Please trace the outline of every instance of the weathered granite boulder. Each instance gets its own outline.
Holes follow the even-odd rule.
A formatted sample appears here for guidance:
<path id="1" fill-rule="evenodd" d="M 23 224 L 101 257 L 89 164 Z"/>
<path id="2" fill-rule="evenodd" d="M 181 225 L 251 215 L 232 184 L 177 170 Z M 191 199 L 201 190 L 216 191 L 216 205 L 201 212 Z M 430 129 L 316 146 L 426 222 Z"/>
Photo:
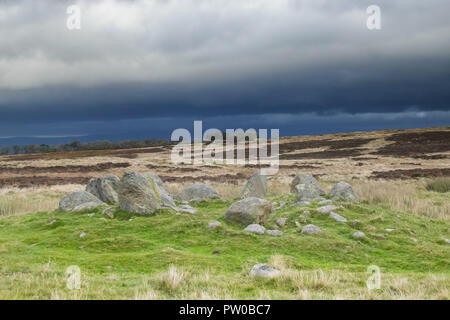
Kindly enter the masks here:
<path id="1" fill-rule="evenodd" d="M 165 189 L 162 181 L 158 175 L 151 172 L 146 172 L 142 174 L 148 181 L 149 181 L 161 207 L 168 208 L 176 209 L 176 205 L 173 198 L 172 197 Z"/>
<path id="2" fill-rule="evenodd" d="M 252 197 L 263 198 L 266 196 L 267 190 L 267 179 L 265 175 L 262 175 L 260 170 L 258 170 L 252 175 L 246 184 L 241 190 L 240 195 L 241 198 L 247 198 Z"/>
<path id="3" fill-rule="evenodd" d="M 154 192 L 154 188 L 147 178 L 136 172 L 130 171 L 126 171 L 120 182 L 118 195 L 119 205 L 122 210 L 137 214 L 151 214 L 157 209 L 161 208 L 160 201 Z"/>
<path id="4" fill-rule="evenodd" d="M 103 202 L 112 204 L 114 203 L 118 203 L 118 195 L 117 191 L 120 183 L 120 179 L 117 176 L 109 174 L 111 175 L 106 175 L 98 178 L 94 178 L 89 181 L 86 187 L 85 191 L 89 192 L 98 198 Z"/>
<path id="5" fill-rule="evenodd" d="M 329 197 L 334 200 L 341 200 L 358 202 L 358 198 L 351 186 L 351 185 L 345 182 L 339 182 L 333 186 L 329 194 Z"/>
<path id="6" fill-rule="evenodd" d="M 264 224 L 272 210 L 272 204 L 268 201 L 258 198 L 252 197 L 250 198 L 243 199 L 234 203 L 229 207 L 225 213 L 224 218 L 247 225 L 252 224 Z"/>
<path id="7" fill-rule="evenodd" d="M 88 203 L 91 207 L 93 203 L 99 204 L 97 206 L 106 205 L 106 204 L 96 197 L 90 193 L 85 191 L 76 191 L 63 196 L 60 200 L 59 204 L 59 208 L 63 211 L 71 211 L 79 206 Z"/>
<path id="8" fill-rule="evenodd" d="M 320 196 L 325 195 L 325 193 L 320 187 L 317 181 L 312 175 L 313 174 L 296 174 L 291 184 L 291 190 L 290 188 L 291 193 L 296 194 L 298 193 L 298 185 L 304 184 L 313 185 L 317 191 L 319 195 Z"/>
<path id="9" fill-rule="evenodd" d="M 220 198 L 219 194 L 211 187 L 205 184 L 195 184 L 185 188 L 176 195 L 175 198 L 180 201 L 195 201 L 200 200 L 215 199 Z"/>

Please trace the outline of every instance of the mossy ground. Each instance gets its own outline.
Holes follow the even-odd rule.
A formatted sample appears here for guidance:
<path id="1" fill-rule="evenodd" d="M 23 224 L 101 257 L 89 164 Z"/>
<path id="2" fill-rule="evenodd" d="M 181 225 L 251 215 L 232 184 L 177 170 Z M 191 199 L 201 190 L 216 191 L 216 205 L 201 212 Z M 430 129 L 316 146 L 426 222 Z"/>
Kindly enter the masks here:
<path id="1" fill-rule="evenodd" d="M 172 210 L 161 210 L 151 216 L 136 216 L 116 210 L 114 220 L 102 215 L 100 209 L 81 213 L 44 212 L 0 219 L 0 299 L 48 299 L 52 298 L 73 299 L 108 299 L 235 298 L 239 299 L 266 298 L 270 299 L 403 298 L 449 299 L 450 283 L 450 245 L 445 242 L 450 230 L 450 222 L 422 217 L 366 204 L 340 203 L 344 207 L 336 211 L 347 219 L 349 223 L 340 223 L 315 211 L 316 205 L 306 208 L 285 206 L 271 217 L 266 224 L 267 229 L 275 229 L 275 220 L 280 217 L 290 217 L 281 237 L 251 234 L 243 231 L 244 226 L 224 220 L 223 214 L 232 201 L 215 200 L 190 204 L 198 209 L 197 213 L 177 215 Z M 266 263 L 281 270 L 282 277 L 270 280 L 248 278 L 249 269 L 256 263 Z M 82 283 L 80 290 L 66 289 L 66 267 L 76 264 L 81 269 Z M 379 265 L 381 272 L 381 288 L 369 291 L 365 283 L 369 276 L 366 272 L 369 265 Z M 323 233 L 314 235 L 304 235 L 296 225 L 296 220 L 303 225 L 311 223 L 322 228 Z M 208 222 L 219 220 L 223 224 L 214 230 L 207 228 Z M 362 231 L 367 235 L 367 239 L 353 239 L 352 234 L 356 231 Z M 294 200 L 292 196 L 281 196 L 269 200 L 290 202 Z M 301 214 L 305 209 L 313 214 L 309 217 Z M 360 223 L 353 225 L 353 219 L 358 219 Z"/>

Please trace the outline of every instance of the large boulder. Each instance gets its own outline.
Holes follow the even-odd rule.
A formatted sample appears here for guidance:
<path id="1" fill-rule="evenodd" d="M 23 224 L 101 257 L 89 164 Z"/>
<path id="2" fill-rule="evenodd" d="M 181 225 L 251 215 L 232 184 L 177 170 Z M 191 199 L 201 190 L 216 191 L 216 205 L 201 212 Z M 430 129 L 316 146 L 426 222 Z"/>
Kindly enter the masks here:
<path id="1" fill-rule="evenodd" d="M 341 200 L 358 202 L 358 198 L 351 186 L 351 185 L 345 182 L 339 182 L 333 186 L 329 194 L 329 197 L 334 200 Z"/>
<path id="2" fill-rule="evenodd" d="M 92 194 L 85 191 L 77 191 L 68 194 L 62 197 L 59 203 L 59 208 L 63 211 L 71 211 L 80 206 L 84 204 L 89 203 L 91 209 L 94 203 L 100 206 L 106 204 Z"/>
<path id="3" fill-rule="evenodd" d="M 316 179 L 310 174 L 297 174 L 294 178 L 291 184 L 291 192 L 296 193 L 298 201 L 308 201 L 317 199 L 321 197 L 324 193 L 324 192 L 320 187 Z"/>
<path id="4" fill-rule="evenodd" d="M 94 178 L 89 181 L 86 187 L 85 191 L 89 192 L 104 202 L 112 204 L 114 203 L 118 203 L 118 188 L 120 183 L 120 179 L 116 176 L 111 174 L 110 175 L 106 175 L 98 178 Z"/>
<path id="5" fill-rule="evenodd" d="M 150 183 L 157 198 L 161 207 L 176 209 L 176 205 L 172 197 L 166 190 L 164 187 L 163 183 L 159 176 L 155 174 L 150 172 L 147 172 L 142 174 Z"/>
<path id="6" fill-rule="evenodd" d="M 319 194 L 319 196 L 325 195 L 325 193 L 320 187 L 320 186 L 317 181 L 313 176 L 312 174 L 296 174 L 291 184 L 291 190 L 290 188 L 291 193 L 296 194 L 297 194 L 299 190 L 297 188 L 298 185 L 305 184 L 310 184 L 315 186 Z"/>
<path id="7" fill-rule="evenodd" d="M 252 175 L 246 184 L 241 190 L 240 194 L 241 198 L 247 198 L 252 197 L 263 198 L 266 196 L 267 190 L 267 179 L 265 175 L 262 175 L 260 170 L 258 170 Z"/>
<path id="8" fill-rule="evenodd" d="M 234 203 L 229 207 L 225 213 L 224 218 L 247 225 L 252 224 L 264 224 L 272 210 L 272 206 L 271 202 L 262 199 L 251 197 L 238 201 Z"/>
<path id="9" fill-rule="evenodd" d="M 178 193 L 175 197 L 177 200 L 182 201 L 196 201 L 203 200 L 220 198 L 219 194 L 211 187 L 205 184 L 195 184 L 188 187 L 187 187 Z"/>
<path id="10" fill-rule="evenodd" d="M 151 214 L 157 209 L 161 208 L 159 200 L 154 192 L 154 188 L 147 178 L 136 172 L 130 171 L 126 171 L 120 182 L 118 192 L 119 205 L 122 210 L 132 213 L 139 214 Z"/>

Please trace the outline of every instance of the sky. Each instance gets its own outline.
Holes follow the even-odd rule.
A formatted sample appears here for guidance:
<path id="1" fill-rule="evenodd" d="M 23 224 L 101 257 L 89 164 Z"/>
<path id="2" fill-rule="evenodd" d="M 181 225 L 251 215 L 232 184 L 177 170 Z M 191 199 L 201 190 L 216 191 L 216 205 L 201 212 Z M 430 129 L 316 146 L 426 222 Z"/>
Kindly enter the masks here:
<path id="1" fill-rule="evenodd" d="M 119 140 L 154 137 L 169 139 L 173 129 L 182 128 L 193 130 L 193 120 L 202 120 L 204 129 L 251 128 L 280 129 L 280 136 L 371 130 L 390 128 L 397 129 L 450 125 L 450 2 L 446 0 L 339 0 L 69 0 L 0 0 L 0 146 L 15 143 L 56 143 L 75 140 L 88 141 L 100 139 Z M 370 5 L 378 5 L 381 11 L 381 30 L 368 30 L 366 23 L 370 15 L 366 11 Z M 71 30 L 67 29 L 67 7 L 77 5 L 80 10 L 81 29 Z"/>

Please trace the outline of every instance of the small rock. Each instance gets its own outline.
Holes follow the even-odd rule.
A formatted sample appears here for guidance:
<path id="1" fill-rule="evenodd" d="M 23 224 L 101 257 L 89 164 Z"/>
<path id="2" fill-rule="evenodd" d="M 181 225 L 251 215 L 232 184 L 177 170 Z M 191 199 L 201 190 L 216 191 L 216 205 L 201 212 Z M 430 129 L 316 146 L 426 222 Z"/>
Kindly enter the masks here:
<path id="1" fill-rule="evenodd" d="M 307 216 L 311 216 L 311 212 L 309 211 L 305 211 L 304 210 L 303 215 Z"/>
<path id="2" fill-rule="evenodd" d="M 281 227 L 284 227 L 285 226 L 288 219 L 286 218 L 280 218 L 276 220 L 276 224 Z"/>
<path id="3" fill-rule="evenodd" d="M 209 222 L 208 224 L 208 228 L 213 229 L 214 229 L 222 224 L 218 221 L 213 221 L 215 222 Z"/>
<path id="4" fill-rule="evenodd" d="M 448 244 L 450 244 L 450 240 L 448 239 L 444 239 L 444 241 Z"/>
<path id="5" fill-rule="evenodd" d="M 95 213 L 91 213 L 86 215 L 89 217 L 93 217 L 95 214 Z"/>
<path id="6" fill-rule="evenodd" d="M 57 221 L 54 219 L 50 221 L 49 224 L 51 225 L 55 223 Z"/>
<path id="7" fill-rule="evenodd" d="M 391 232 L 395 230 L 396 229 L 390 229 L 388 228 L 384 230 L 387 232 Z"/>
<path id="8" fill-rule="evenodd" d="M 318 205 L 322 206 L 326 205 L 330 205 L 332 204 L 332 200 L 325 200 L 327 199 L 320 201 L 319 200 Z"/>
<path id="9" fill-rule="evenodd" d="M 188 205 L 183 205 L 178 207 L 177 206 L 177 210 L 178 212 L 182 212 L 191 213 L 192 214 L 197 212 L 198 211 L 194 208 Z"/>
<path id="10" fill-rule="evenodd" d="M 286 204 L 286 202 L 282 201 L 280 201 L 280 203 L 278 207 L 274 208 L 274 210 L 279 210 L 283 208 Z"/>
<path id="11" fill-rule="evenodd" d="M 338 208 L 332 205 L 327 205 L 325 206 L 324 206 L 317 208 L 317 211 L 320 213 L 328 214 L 329 213 Z"/>
<path id="12" fill-rule="evenodd" d="M 267 232 L 265 232 L 269 235 L 274 236 L 282 236 L 283 234 L 283 232 L 278 230 L 267 230 Z"/>
<path id="13" fill-rule="evenodd" d="M 334 212 L 331 212 L 329 216 L 333 219 L 337 221 L 338 222 L 347 222 L 347 219 Z"/>
<path id="14" fill-rule="evenodd" d="M 360 223 L 360 221 L 356 219 L 354 219 L 352 223 L 354 225 L 356 225 Z"/>
<path id="15" fill-rule="evenodd" d="M 304 227 L 303 228 L 301 232 L 303 234 L 314 234 L 322 232 L 322 230 L 318 227 L 312 224 L 309 224 Z"/>
<path id="16" fill-rule="evenodd" d="M 86 236 L 86 232 L 82 232 L 79 236 L 80 238 L 84 238 L 82 237 Z"/>
<path id="17" fill-rule="evenodd" d="M 266 229 L 262 226 L 258 224 L 250 224 L 243 230 L 245 231 L 260 234 L 264 234 L 265 230 Z"/>
<path id="18" fill-rule="evenodd" d="M 366 237 L 364 233 L 359 231 L 354 233 L 353 234 L 352 236 L 356 238 L 364 238 Z"/>
<path id="19" fill-rule="evenodd" d="M 411 239 L 413 242 L 417 242 L 419 241 L 415 238 L 411 238 Z"/>
<path id="20" fill-rule="evenodd" d="M 260 277 L 264 278 L 269 279 L 280 276 L 281 272 L 268 266 L 264 264 L 258 264 L 254 266 L 250 272 L 250 277 Z"/>
<path id="21" fill-rule="evenodd" d="M 290 204 L 290 206 L 296 206 L 307 207 L 311 205 L 311 202 L 306 200 L 302 200 L 304 201 L 298 201 Z"/>
<path id="22" fill-rule="evenodd" d="M 107 216 L 112 219 L 114 218 L 114 209 L 115 211 L 114 207 L 107 207 L 102 210 L 102 214 L 106 215 Z"/>
<path id="23" fill-rule="evenodd" d="M 297 220 L 295 223 L 298 228 L 301 228 L 302 224 L 301 226 L 301 222 L 300 224 Z"/>

